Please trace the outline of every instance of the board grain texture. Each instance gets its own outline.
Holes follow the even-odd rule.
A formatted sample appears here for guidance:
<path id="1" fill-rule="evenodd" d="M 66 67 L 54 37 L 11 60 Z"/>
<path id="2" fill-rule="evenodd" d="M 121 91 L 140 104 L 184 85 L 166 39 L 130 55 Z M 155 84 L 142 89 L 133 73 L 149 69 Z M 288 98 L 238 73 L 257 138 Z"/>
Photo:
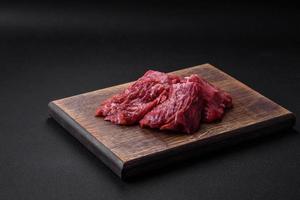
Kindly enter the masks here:
<path id="1" fill-rule="evenodd" d="M 181 76 L 187 76 L 193 74 L 199 74 L 213 84 L 231 94 L 233 100 L 234 108 L 227 112 L 222 121 L 209 124 L 202 124 L 201 129 L 192 135 L 149 129 L 142 129 L 138 125 L 130 126 L 119 126 L 103 120 L 103 118 L 94 117 L 95 111 L 102 101 L 125 89 L 130 83 L 119 85 L 53 101 L 49 103 L 49 112 L 51 116 L 92 152 L 100 159 L 113 171 L 121 178 L 126 178 L 140 174 L 152 169 L 152 170 L 174 162 L 189 158 L 193 155 L 202 153 L 207 149 L 212 148 L 242 140 L 252 138 L 292 127 L 295 122 L 295 115 L 247 86 L 213 66 L 209 64 L 204 64 L 172 72 L 171 73 Z"/>

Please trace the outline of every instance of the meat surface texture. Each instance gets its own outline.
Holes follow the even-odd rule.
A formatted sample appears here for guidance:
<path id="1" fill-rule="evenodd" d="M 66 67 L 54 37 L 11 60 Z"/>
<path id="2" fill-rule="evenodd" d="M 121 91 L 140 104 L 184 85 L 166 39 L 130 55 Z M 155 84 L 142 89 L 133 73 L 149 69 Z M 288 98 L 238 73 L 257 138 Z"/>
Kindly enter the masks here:
<path id="1" fill-rule="evenodd" d="M 200 85 L 198 86 L 202 88 L 202 94 L 201 94 L 204 100 L 204 106 L 202 114 L 202 121 L 207 122 L 211 122 L 222 119 L 223 116 L 226 108 L 231 108 L 232 106 L 232 99 L 230 95 L 224 91 L 221 90 L 217 88 L 208 82 L 204 79 L 197 75 L 192 75 L 189 77 L 185 77 L 186 81 L 198 83 Z"/>
<path id="2" fill-rule="evenodd" d="M 124 125 L 129 125 L 137 123 L 145 114 L 152 110 L 152 108 L 167 99 L 168 90 L 172 84 L 180 81 L 180 78 L 178 76 L 170 75 L 163 73 L 155 71 L 149 70 L 140 78 L 123 92 L 112 97 L 103 102 L 96 112 L 96 116 L 103 116 L 105 120 L 111 121 L 112 123 Z"/>
<path id="3" fill-rule="evenodd" d="M 188 77 L 181 78 L 177 76 L 151 70 L 149 70 L 140 78 L 125 90 L 119 94 L 115 95 L 101 103 L 100 107 L 96 110 L 96 116 L 100 116 L 113 123 L 123 125 L 131 125 L 139 123 L 141 127 L 145 127 L 154 128 L 162 130 L 169 130 L 187 133 L 195 133 L 200 127 L 201 122 L 209 123 L 214 121 L 221 120 L 224 115 L 226 109 L 232 107 L 232 97 L 227 93 L 217 88 L 198 75 L 192 75 Z"/>
<path id="4" fill-rule="evenodd" d="M 197 83 L 189 82 L 181 83 L 173 84 L 169 91 L 168 99 L 154 108 L 153 110 L 146 114 L 140 122 L 141 127 L 159 128 L 161 130 L 174 130 L 181 131 L 187 133 L 192 133 L 199 129 L 200 125 L 201 117 L 201 112 L 203 105 L 203 100 L 200 94 L 201 90 Z"/>

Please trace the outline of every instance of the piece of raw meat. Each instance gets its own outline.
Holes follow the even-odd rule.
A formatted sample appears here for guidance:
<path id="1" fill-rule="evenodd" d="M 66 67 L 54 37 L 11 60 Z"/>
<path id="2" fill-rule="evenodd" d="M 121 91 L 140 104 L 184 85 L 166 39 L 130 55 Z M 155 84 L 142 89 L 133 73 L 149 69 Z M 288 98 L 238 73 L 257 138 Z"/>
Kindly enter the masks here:
<path id="1" fill-rule="evenodd" d="M 172 130 L 179 131 L 187 133 L 192 133 L 200 128 L 201 116 L 201 112 L 203 105 L 203 100 L 201 94 L 201 88 L 198 83 L 192 82 L 185 82 L 181 83 L 177 83 L 172 85 L 169 92 L 168 99 L 154 108 L 153 110 L 146 114 L 140 122 L 140 126 L 143 127 L 158 128 L 161 130 Z"/>
<path id="2" fill-rule="evenodd" d="M 129 125 L 137 123 L 145 114 L 152 110 L 153 107 L 167 99 L 168 91 L 171 85 L 180 81 L 180 77 L 173 75 L 169 75 L 165 73 L 149 70 L 140 78 L 123 92 L 112 97 L 103 102 L 97 110 L 96 112 L 96 116 L 104 116 L 104 119 L 116 124 Z"/>
<path id="3" fill-rule="evenodd" d="M 211 84 L 204 79 L 197 75 L 192 75 L 188 77 L 185 77 L 184 81 L 193 82 L 199 83 L 199 87 L 203 88 L 202 89 L 202 94 L 204 101 L 204 108 L 202 114 L 202 121 L 207 122 L 207 123 L 222 119 L 223 116 L 225 112 L 225 109 L 228 108 L 232 107 L 232 99 L 230 95 L 224 91 L 221 90 Z"/>

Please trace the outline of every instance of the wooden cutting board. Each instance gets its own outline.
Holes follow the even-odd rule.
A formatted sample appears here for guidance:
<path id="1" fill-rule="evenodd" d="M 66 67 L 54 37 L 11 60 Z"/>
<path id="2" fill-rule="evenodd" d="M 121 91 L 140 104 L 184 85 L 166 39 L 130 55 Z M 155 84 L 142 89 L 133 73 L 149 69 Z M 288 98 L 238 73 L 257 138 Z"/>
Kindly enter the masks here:
<path id="1" fill-rule="evenodd" d="M 187 158 L 191 155 L 198 154 L 202 151 L 201 147 L 216 147 L 220 144 L 231 143 L 237 140 L 256 137 L 268 133 L 285 129 L 292 127 L 295 121 L 295 116 L 291 112 L 275 103 L 232 77 L 209 64 L 205 64 L 197 66 L 183 69 L 172 73 L 182 76 L 186 76 L 197 73 L 215 85 L 231 94 L 233 98 L 234 108 L 227 112 L 227 113 L 221 122 L 206 124 L 202 124 L 201 129 L 197 132 L 191 135 L 148 129 L 143 129 L 138 126 L 123 126 L 115 125 L 100 118 L 94 117 L 95 110 L 102 101 L 123 90 L 127 87 L 129 83 L 98 90 L 66 98 L 53 101 L 49 103 L 49 111 L 51 116 L 100 159 L 120 177 L 125 178 L 139 174 L 149 170 L 157 168 L 174 161 Z"/>

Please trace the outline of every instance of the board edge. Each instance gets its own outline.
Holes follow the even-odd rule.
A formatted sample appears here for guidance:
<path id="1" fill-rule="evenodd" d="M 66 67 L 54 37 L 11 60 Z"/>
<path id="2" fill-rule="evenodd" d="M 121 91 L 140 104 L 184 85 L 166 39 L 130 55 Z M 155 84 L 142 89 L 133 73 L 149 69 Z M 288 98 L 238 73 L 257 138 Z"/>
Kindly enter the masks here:
<path id="1" fill-rule="evenodd" d="M 141 174 L 144 172 L 163 167 L 166 165 L 182 160 L 186 160 L 191 157 L 204 153 L 218 149 L 236 144 L 242 141 L 245 141 L 261 137 L 278 132 L 290 129 L 293 127 L 296 121 L 296 116 L 291 112 L 285 114 L 271 119 L 273 120 L 266 120 L 254 125 L 250 125 L 242 128 L 231 131 L 226 134 L 222 134 L 202 140 L 197 141 L 155 153 L 142 157 L 125 162 L 123 168 L 122 175 L 123 179 L 127 179 Z M 192 151 L 200 148 L 200 152 L 194 152 Z M 179 154 L 181 158 L 176 158 Z M 256 126 L 259 125 L 259 128 Z M 160 161 L 164 160 L 164 162 Z"/>
<path id="2" fill-rule="evenodd" d="M 91 152 L 116 174 L 121 178 L 122 178 L 122 173 L 124 165 L 123 161 L 118 157 L 108 148 L 93 136 L 86 130 L 74 120 L 56 104 L 55 105 L 55 101 L 51 101 L 48 105 L 49 113 L 50 116 L 54 119 L 74 137 L 81 143 Z"/>

